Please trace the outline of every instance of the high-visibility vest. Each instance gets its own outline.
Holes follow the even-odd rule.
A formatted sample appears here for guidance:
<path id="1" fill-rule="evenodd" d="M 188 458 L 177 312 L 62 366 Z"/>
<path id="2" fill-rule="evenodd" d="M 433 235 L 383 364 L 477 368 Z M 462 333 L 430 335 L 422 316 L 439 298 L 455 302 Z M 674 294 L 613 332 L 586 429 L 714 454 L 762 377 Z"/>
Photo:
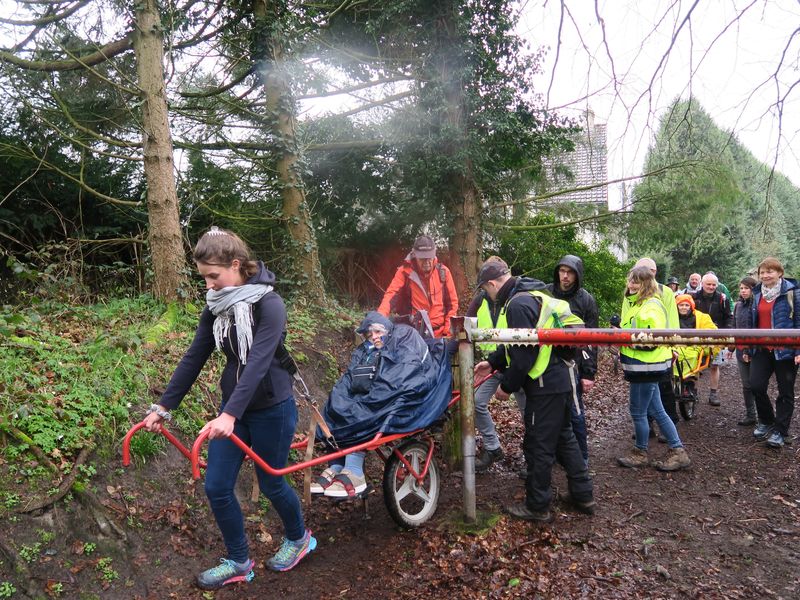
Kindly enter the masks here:
<path id="1" fill-rule="evenodd" d="M 535 329 L 547 329 L 562 328 L 572 325 L 583 325 L 583 321 L 577 316 L 572 313 L 568 302 L 554 298 L 540 291 L 526 291 L 531 295 L 540 299 L 541 305 L 539 317 Z M 540 377 L 546 370 L 552 354 L 552 345 L 540 345 L 536 361 L 528 373 L 529 377 L 534 380 Z M 500 312 L 504 323 L 506 322 L 506 308 L 516 295 L 516 293 L 506 304 Z M 506 360 L 510 365 L 510 359 L 506 346 Z"/>
<path id="2" fill-rule="evenodd" d="M 643 376 L 649 374 L 656 374 L 667 371 L 671 368 L 672 356 L 672 349 L 667 346 L 656 346 L 650 349 L 635 348 L 623 345 L 620 349 L 622 367 L 626 373 L 636 376 Z M 621 323 L 623 328 L 637 329 L 648 328 L 661 329 L 666 327 L 669 317 L 667 310 L 659 297 L 653 297 L 641 304 L 631 303 L 626 314 L 626 320 Z M 625 357 L 633 359 L 632 363 L 624 361 Z M 639 314 L 645 313 L 641 319 Z"/>
<path id="3" fill-rule="evenodd" d="M 507 328 L 507 321 L 504 307 L 498 312 L 497 323 L 493 322 L 488 298 L 484 298 L 477 311 L 477 327 L 483 329 L 489 329 L 496 328 L 500 329 Z M 478 347 L 486 354 L 490 354 L 496 350 L 497 344 L 485 342 L 479 342 Z"/>

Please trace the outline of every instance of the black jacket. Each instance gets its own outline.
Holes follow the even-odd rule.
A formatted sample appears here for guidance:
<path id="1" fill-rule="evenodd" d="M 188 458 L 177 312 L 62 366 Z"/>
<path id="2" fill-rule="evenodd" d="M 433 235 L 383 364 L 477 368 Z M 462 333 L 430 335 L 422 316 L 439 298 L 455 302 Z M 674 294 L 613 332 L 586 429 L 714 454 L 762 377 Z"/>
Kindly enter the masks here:
<path id="1" fill-rule="evenodd" d="M 733 321 L 730 298 L 716 289 L 712 296 L 706 296 L 702 289 L 691 296 L 695 299 L 695 309 L 710 315 L 713 321 L 719 329 L 732 329 Z"/>
<path id="2" fill-rule="evenodd" d="M 502 306 L 508 303 L 506 314 L 508 328 L 535 328 L 539 318 L 541 305 L 540 300 L 525 292 L 538 290 L 546 292 L 546 285 L 537 279 L 511 277 L 501 289 L 496 299 L 496 304 Z M 500 386 L 506 393 L 513 393 L 522 387 L 529 372 L 538 357 L 539 347 L 528 345 L 508 345 L 509 364 L 506 368 L 505 346 L 501 346 L 487 358 L 493 368 L 502 370 L 505 366 Z M 569 371 L 573 363 L 568 359 L 572 349 L 554 348 L 546 370 L 533 386 L 535 394 L 547 394 L 566 393 L 572 389 Z"/>
<path id="3" fill-rule="evenodd" d="M 239 361 L 236 326 L 232 323 L 222 349 L 226 357 L 226 364 L 221 376 L 222 404 L 221 411 L 239 418 L 248 410 L 262 409 L 279 403 L 292 397 L 292 380 L 290 375 L 275 356 L 276 351 L 285 336 L 287 319 L 285 306 L 280 296 L 272 290 L 253 305 L 253 340 L 245 366 Z M 214 316 L 206 305 L 201 315 L 194 339 L 176 369 L 159 403 L 169 410 L 177 407 L 196 379 L 215 347 L 213 331 Z M 275 284 L 275 275 L 259 262 L 259 272 L 246 282 L 271 285 Z"/>
<path id="4" fill-rule="evenodd" d="M 547 285 L 547 289 L 553 297 L 567 301 L 573 314 L 581 318 L 587 328 L 597 328 L 599 324 L 599 310 L 595 298 L 583 286 L 584 266 L 581 258 L 573 255 L 565 255 L 554 268 L 553 283 Z M 597 369 L 597 348 L 590 346 L 578 348 L 575 354 L 579 377 L 583 379 L 594 380 Z M 558 272 L 560 266 L 565 266 L 577 272 L 577 279 L 575 285 L 567 291 L 561 290 Z"/>
<path id="5" fill-rule="evenodd" d="M 751 317 L 752 296 L 747 300 L 739 299 L 735 304 L 733 313 L 733 325 L 735 329 L 743 329 L 752 328 Z M 743 356 L 743 351 L 737 347 L 736 352 L 737 359 L 741 361 Z"/>

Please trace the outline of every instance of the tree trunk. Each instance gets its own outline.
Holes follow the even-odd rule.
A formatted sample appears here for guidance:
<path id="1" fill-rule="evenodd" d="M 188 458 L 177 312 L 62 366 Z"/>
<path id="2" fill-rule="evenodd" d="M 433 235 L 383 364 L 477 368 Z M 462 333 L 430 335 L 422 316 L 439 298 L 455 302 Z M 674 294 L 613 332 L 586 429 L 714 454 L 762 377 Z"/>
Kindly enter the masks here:
<path id="1" fill-rule="evenodd" d="M 147 186 L 147 200 L 149 227 L 149 241 L 154 273 L 153 292 L 157 298 L 167 301 L 173 301 L 179 299 L 179 291 L 186 283 L 184 271 L 186 266 L 179 219 L 179 208 L 175 182 L 173 148 L 169 124 L 163 65 L 163 38 L 160 17 L 155 0 L 141 0 L 135 4 L 137 27 L 134 43 L 139 83 L 142 93 L 142 114 L 144 170 Z"/>
<path id="2" fill-rule="evenodd" d="M 442 25 L 443 42 L 440 46 L 439 72 L 445 92 L 445 114 L 447 130 L 455 132 L 449 153 L 463 161 L 460 168 L 454 169 L 450 178 L 451 184 L 448 201 L 448 213 L 453 219 L 453 233 L 450 242 L 452 272 L 461 304 L 464 308 L 471 298 L 481 260 L 482 234 L 482 223 L 480 205 L 480 194 L 475 183 L 468 145 L 469 141 L 464 92 L 464 82 L 459 78 L 464 69 L 458 63 L 458 57 L 447 51 L 460 43 L 457 39 L 455 19 L 456 8 L 452 6 L 443 12 Z"/>
<path id="3" fill-rule="evenodd" d="M 466 307 L 474 291 L 477 276 L 482 260 L 481 254 L 482 240 L 480 209 L 480 195 L 472 178 L 471 163 L 468 159 L 464 175 L 455 176 L 453 181 L 454 193 L 451 199 L 448 214 L 453 215 L 453 234 L 450 245 L 453 258 L 451 268 L 462 308 Z"/>
<path id="4" fill-rule="evenodd" d="M 310 302 L 319 305 L 327 304 L 319 257 L 317 243 L 300 170 L 300 160 L 296 137 L 296 125 L 289 86 L 282 68 L 283 50 L 280 41 L 269 33 L 270 29 L 267 19 L 275 18 L 276 6 L 269 0 L 256 0 L 254 4 L 254 14 L 256 18 L 255 45 L 256 53 L 254 62 L 264 88 L 267 116 L 272 126 L 274 135 L 278 139 L 276 167 L 282 190 L 282 213 L 291 241 L 292 265 L 294 269 L 293 278 L 301 284 L 299 292 Z"/>

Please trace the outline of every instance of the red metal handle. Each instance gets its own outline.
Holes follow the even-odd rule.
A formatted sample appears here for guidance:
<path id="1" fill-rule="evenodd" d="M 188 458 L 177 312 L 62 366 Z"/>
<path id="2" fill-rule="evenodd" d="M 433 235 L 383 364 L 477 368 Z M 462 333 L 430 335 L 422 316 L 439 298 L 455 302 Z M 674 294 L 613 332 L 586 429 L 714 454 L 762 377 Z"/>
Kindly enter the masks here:
<path id="1" fill-rule="evenodd" d="M 123 444 L 123 464 L 126 468 L 130 463 L 130 443 L 132 436 L 145 426 L 144 420 L 131 428 L 124 437 Z M 184 446 L 177 438 L 162 425 L 160 433 L 188 459 L 192 462 L 192 454 L 189 449 Z M 199 461 L 199 467 L 203 468 L 207 467 L 205 461 Z"/>

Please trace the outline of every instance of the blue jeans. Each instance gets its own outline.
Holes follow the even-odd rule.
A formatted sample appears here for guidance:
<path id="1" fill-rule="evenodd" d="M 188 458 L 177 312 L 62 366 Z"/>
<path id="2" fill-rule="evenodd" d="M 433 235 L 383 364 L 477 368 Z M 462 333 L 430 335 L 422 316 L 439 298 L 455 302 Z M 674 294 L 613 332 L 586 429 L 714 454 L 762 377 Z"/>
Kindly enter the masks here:
<path id="1" fill-rule="evenodd" d="M 635 446 L 642 450 L 647 450 L 648 446 L 649 430 L 648 416 L 656 421 L 661 432 L 666 437 L 669 448 L 678 448 L 683 446 L 676 429 L 675 425 L 665 411 L 661 401 L 658 382 L 630 382 L 629 407 L 635 430 Z"/>
<path id="2" fill-rule="evenodd" d="M 227 549 L 227 557 L 241 563 L 249 557 L 248 541 L 245 534 L 243 513 L 233 490 L 245 455 L 229 438 L 218 438 L 210 441 L 205 481 L 205 491 Z M 278 404 L 264 409 L 245 412 L 235 423 L 234 434 L 251 447 L 256 454 L 274 468 L 283 468 L 286 464 L 297 420 L 297 413 L 294 397 L 290 398 Z M 271 476 L 256 466 L 260 490 L 271 502 L 283 523 L 286 537 L 291 540 L 301 539 L 305 533 L 305 526 L 298 496 L 283 476 Z"/>
<path id="3" fill-rule="evenodd" d="M 493 396 L 499 385 L 502 378 L 502 373 L 496 372 L 490 377 L 475 390 L 474 402 L 475 410 L 475 426 L 481 434 L 483 441 L 483 448 L 487 451 L 492 451 L 500 448 L 500 443 L 496 432 L 495 425 L 488 408 L 489 402 Z"/>
<path id="4" fill-rule="evenodd" d="M 502 373 L 496 372 L 475 390 L 474 402 L 475 406 L 475 426 L 481 434 L 483 441 L 483 449 L 488 450 L 498 450 L 501 446 L 488 406 L 491 399 L 500 385 L 502 378 Z M 525 417 L 525 394 L 522 387 L 513 394 L 519 408 L 524 423 Z"/>

